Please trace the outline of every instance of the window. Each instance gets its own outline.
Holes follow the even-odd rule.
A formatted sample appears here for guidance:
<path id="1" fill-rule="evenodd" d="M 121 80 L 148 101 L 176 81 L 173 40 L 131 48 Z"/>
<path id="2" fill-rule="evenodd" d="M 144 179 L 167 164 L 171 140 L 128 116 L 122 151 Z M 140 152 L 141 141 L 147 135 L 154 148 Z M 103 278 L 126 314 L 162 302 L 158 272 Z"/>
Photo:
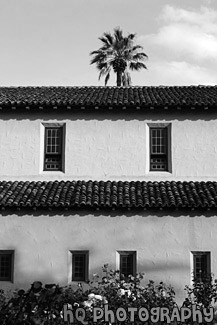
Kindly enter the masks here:
<path id="1" fill-rule="evenodd" d="M 44 170 L 47 171 L 63 171 L 63 160 L 64 134 L 63 125 L 53 124 L 46 124 L 45 127 L 45 134 L 44 155 Z"/>
<path id="2" fill-rule="evenodd" d="M 170 169 L 170 163 L 169 159 L 170 151 L 170 129 L 168 124 L 160 123 L 158 124 L 151 124 L 149 125 L 150 131 L 150 171 L 169 171 Z"/>
<path id="3" fill-rule="evenodd" d="M 136 252 L 134 251 L 120 251 L 118 252 L 119 256 L 119 267 L 120 273 L 127 277 L 130 275 L 131 275 L 135 276 L 136 272 Z"/>
<path id="4" fill-rule="evenodd" d="M 193 256 L 193 271 L 194 279 L 202 281 L 207 280 L 210 278 L 211 273 L 210 256 L 210 252 L 192 252 Z"/>
<path id="5" fill-rule="evenodd" d="M 89 252 L 87 251 L 71 251 L 72 255 L 72 281 L 87 281 L 88 279 L 88 262 Z"/>
<path id="6" fill-rule="evenodd" d="M 13 281 L 13 265 L 14 255 L 14 251 L 4 250 L 0 250 L 0 281 Z"/>

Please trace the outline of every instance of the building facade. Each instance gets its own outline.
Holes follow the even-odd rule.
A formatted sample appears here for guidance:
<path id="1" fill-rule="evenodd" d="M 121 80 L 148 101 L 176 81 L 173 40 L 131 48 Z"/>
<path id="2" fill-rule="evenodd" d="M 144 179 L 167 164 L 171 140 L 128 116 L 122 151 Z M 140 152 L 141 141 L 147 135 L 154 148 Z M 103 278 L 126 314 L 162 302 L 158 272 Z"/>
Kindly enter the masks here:
<path id="1" fill-rule="evenodd" d="M 0 88 L 0 241 L 0 287 L 4 289 L 27 287 L 35 280 L 65 284 L 88 281 L 93 273 L 101 273 L 101 267 L 108 262 L 110 269 L 120 269 L 125 275 L 145 272 L 144 283 L 149 280 L 162 281 L 174 287 L 178 302 L 182 302 L 185 297 L 184 286 L 192 283 L 192 276 L 200 277 L 212 273 L 217 274 L 216 228 L 217 188 L 217 110 L 217 87 L 186 87 L 48 87 Z"/>

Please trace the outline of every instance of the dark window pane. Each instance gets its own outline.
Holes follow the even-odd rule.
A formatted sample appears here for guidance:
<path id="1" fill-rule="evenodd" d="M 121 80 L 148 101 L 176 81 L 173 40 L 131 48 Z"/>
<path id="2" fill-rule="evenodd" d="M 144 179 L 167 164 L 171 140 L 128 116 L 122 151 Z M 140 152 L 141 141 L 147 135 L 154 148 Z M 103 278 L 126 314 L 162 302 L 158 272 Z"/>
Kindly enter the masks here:
<path id="1" fill-rule="evenodd" d="M 85 281 L 86 265 L 86 254 L 74 253 L 73 252 L 72 264 L 73 262 L 72 279 L 74 281 Z"/>
<path id="2" fill-rule="evenodd" d="M 167 137 L 167 129 L 166 127 L 164 128 L 150 128 L 150 170 L 164 171 L 168 170 L 168 158 Z"/>
<path id="3" fill-rule="evenodd" d="M 210 274 L 210 258 L 209 253 L 204 253 L 200 252 L 202 253 L 195 253 L 194 256 L 194 276 L 196 280 L 204 281 L 205 280 L 209 278 Z"/>
<path id="4" fill-rule="evenodd" d="M 63 127 L 51 128 L 46 127 L 45 130 L 45 148 L 44 169 L 47 170 L 54 170 L 59 171 L 57 170 L 62 170 L 62 152 L 63 132 Z"/>
<path id="5" fill-rule="evenodd" d="M 123 273 L 125 277 L 126 277 L 130 275 L 133 275 L 133 254 L 128 254 L 124 255 L 120 255 L 120 271 L 122 275 Z"/>
<path id="6" fill-rule="evenodd" d="M 10 254 L 0 254 L 0 281 L 11 281 L 12 275 L 12 253 L 8 253 Z"/>

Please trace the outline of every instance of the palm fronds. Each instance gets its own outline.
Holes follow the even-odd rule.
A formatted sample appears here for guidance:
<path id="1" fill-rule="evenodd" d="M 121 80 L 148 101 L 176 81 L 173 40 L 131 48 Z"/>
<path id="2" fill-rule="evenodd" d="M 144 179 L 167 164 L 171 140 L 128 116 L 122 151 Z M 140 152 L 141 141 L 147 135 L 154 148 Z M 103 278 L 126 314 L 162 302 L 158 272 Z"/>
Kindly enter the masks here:
<path id="1" fill-rule="evenodd" d="M 129 70 L 133 70 L 138 71 L 142 69 L 147 69 L 146 65 L 142 62 L 149 57 L 143 52 L 143 47 L 140 45 L 135 45 L 134 42 L 136 35 L 132 33 L 125 37 L 123 35 L 123 31 L 118 27 L 114 29 L 114 34 L 108 33 L 110 32 L 105 32 L 99 39 L 103 45 L 97 50 L 93 51 L 89 54 L 93 56 L 90 62 L 92 64 L 96 64 L 97 68 L 100 72 L 99 75 L 99 79 L 103 76 L 105 76 L 105 86 L 110 78 L 111 69 L 115 72 L 117 76 L 117 86 L 127 86 L 131 85 L 131 79 L 130 75 Z"/>

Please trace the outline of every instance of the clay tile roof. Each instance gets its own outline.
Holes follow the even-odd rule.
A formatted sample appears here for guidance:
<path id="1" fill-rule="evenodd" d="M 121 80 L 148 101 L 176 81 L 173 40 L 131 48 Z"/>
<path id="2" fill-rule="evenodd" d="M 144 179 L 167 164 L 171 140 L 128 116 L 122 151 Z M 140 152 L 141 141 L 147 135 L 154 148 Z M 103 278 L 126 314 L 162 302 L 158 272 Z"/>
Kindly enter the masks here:
<path id="1" fill-rule="evenodd" d="M 215 107 L 217 104 L 217 86 L 155 86 L 121 87 L 95 87 L 0 87 L 0 109 L 9 107 L 14 108 L 20 107 L 37 108 L 45 108 L 49 107 L 62 108 L 70 106 L 74 108 L 107 108 L 111 107 L 116 108 L 121 107 L 132 108 L 141 107 L 139 108 L 162 107 L 172 108 L 177 107 Z"/>
<path id="2" fill-rule="evenodd" d="M 217 182 L 191 182 L 169 181 L 152 182 L 138 181 L 125 182 L 107 181 L 51 181 L 47 182 L 43 181 L 32 182 L 28 181 L 25 182 L 21 181 L 0 181 L 0 208 L 4 209 L 6 208 L 10 209 L 17 208 L 21 209 L 28 208 L 33 209 L 37 208 L 48 209 L 107 209 L 166 209 L 210 209 L 217 208 Z"/>

